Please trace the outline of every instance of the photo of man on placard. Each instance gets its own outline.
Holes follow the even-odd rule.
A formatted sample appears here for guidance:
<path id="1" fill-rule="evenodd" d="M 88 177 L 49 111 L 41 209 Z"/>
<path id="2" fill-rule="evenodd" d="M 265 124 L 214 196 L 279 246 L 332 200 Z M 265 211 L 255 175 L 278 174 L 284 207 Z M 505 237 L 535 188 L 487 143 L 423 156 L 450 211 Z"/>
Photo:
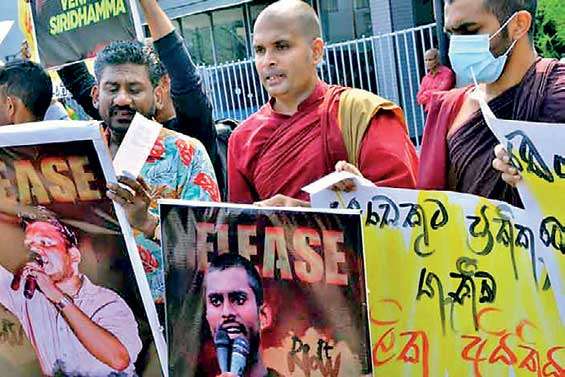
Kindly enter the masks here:
<path id="1" fill-rule="evenodd" d="M 348 377 L 370 374 L 370 353 L 365 300 L 359 213 L 341 214 L 240 207 L 230 205 L 169 201 L 160 202 L 167 291 L 167 329 L 169 338 L 169 372 L 173 375 L 201 377 L 330 376 Z"/>
<path id="2" fill-rule="evenodd" d="M 238 254 L 233 253 L 219 254 L 208 266 L 204 282 L 204 295 L 206 311 L 206 322 L 214 339 L 221 377 L 241 376 L 250 377 L 271 377 L 280 376 L 278 372 L 265 366 L 261 356 L 260 347 L 262 330 L 269 327 L 272 322 L 272 310 L 264 301 L 263 283 L 260 275 L 251 262 Z"/>
<path id="3" fill-rule="evenodd" d="M 56 375 L 104 376 L 115 375 L 136 376 L 134 364 L 142 348 L 137 321 L 130 307 L 118 294 L 111 290 L 94 284 L 79 269 L 81 253 L 75 232 L 55 218 L 30 219 L 25 217 L 20 219 L 24 232 L 24 244 L 30 255 L 28 262 L 14 273 L 0 265 L 0 304 L 17 317 L 34 349 L 43 374 L 51 376 Z"/>

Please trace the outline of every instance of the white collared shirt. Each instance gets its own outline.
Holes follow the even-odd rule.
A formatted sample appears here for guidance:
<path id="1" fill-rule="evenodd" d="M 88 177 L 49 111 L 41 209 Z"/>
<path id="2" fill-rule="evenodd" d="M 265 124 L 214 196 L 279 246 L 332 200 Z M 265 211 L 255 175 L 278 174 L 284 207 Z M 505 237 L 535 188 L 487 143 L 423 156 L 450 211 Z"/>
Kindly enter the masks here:
<path id="1" fill-rule="evenodd" d="M 10 286 L 14 275 L 0 265 L 0 303 L 19 319 L 27 336 L 34 348 L 42 370 L 45 375 L 51 376 L 58 372 L 62 372 L 66 375 L 79 375 L 83 377 L 105 377 L 113 373 L 119 373 L 94 357 L 81 343 L 63 316 L 56 308 L 40 291 L 36 292 L 31 300 L 27 300 L 23 294 L 24 286 L 23 281 L 18 291 L 12 290 Z M 73 300 L 75 305 L 96 324 L 113 334 L 128 351 L 130 358 L 130 365 L 121 374 L 128 376 L 135 375 L 134 364 L 142 347 L 142 343 L 138 333 L 138 326 L 132 311 L 124 300 L 113 291 L 94 284 L 84 275 L 83 285 Z"/>

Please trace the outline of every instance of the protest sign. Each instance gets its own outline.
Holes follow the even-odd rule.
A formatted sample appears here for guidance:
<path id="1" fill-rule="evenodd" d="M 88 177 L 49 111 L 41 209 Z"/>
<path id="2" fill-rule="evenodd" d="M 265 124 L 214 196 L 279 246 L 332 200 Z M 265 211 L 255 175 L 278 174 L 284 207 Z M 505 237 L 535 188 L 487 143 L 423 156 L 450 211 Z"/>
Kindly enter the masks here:
<path id="1" fill-rule="evenodd" d="M 31 0 L 30 4 L 33 23 L 33 29 L 41 63 L 47 68 L 56 67 L 93 57 L 110 42 L 118 40 L 141 40 L 143 36 L 135 2 L 131 0 Z"/>
<path id="2" fill-rule="evenodd" d="M 43 122 L 0 127 L 0 286 L 0 369 L 5 376 L 63 375 L 68 376 L 158 376 L 166 373 L 166 347 L 133 235 L 122 209 L 106 197 L 106 182 L 116 182 L 111 161 L 98 125 L 85 122 Z"/>
<path id="3" fill-rule="evenodd" d="M 163 126 L 159 123 L 146 118 L 139 113 L 136 113 L 127 131 L 113 160 L 114 169 L 118 175 L 128 174 L 132 177 L 137 177 L 140 173 L 144 164 L 148 157 L 159 136 Z"/>
<path id="4" fill-rule="evenodd" d="M 479 102 L 485 119 L 489 127 L 509 152 L 512 164 L 519 171 L 523 178 L 517 187 L 524 205 L 528 212 L 529 216 L 541 218 L 539 233 L 540 248 L 547 266 L 556 296 L 560 303 L 562 317 L 565 317 L 565 202 L 563 198 L 565 194 L 565 145 L 559 140 L 565 140 L 565 124 L 554 124 L 497 119 L 478 91 L 474 96 Z"/>
<path id="5" fill-rule="evenodd" d="M 220 372 L 221 349 L 227 350 L 224 367 L 230 368 L 237 359 L 240 336 L 248 340 L 247 368 L 268 376 L 358 376 L 371 373 L 367 309 L 360 215 L 357 211 L 344 211 L 265 209 L 250 206 L 165 200 L 160 202 L 162 241 L 166 262 L 166 284 L 167 318 L 170 374 L 177 376 L 217 376 Z"/>
<path id="6" fill-rule="evenodd" d="M 526 211 L 498 202 L 471 195 L 448 192 L 379 188 L 359 184 L 354 192 L 342 193 L 316 188 L 311 191 L 312 205 L 318 207 L 346 207 L 363 209 L 365 250 L 369 293 L 372 357 L 375 376 L 563 376 L 565 358 L 565 331 L 545 264 L 539 257 L 538 244 L 540 219 L 531 218 Z M 327 187 L 345 177 L 339 175 L 325 179 Z"/>

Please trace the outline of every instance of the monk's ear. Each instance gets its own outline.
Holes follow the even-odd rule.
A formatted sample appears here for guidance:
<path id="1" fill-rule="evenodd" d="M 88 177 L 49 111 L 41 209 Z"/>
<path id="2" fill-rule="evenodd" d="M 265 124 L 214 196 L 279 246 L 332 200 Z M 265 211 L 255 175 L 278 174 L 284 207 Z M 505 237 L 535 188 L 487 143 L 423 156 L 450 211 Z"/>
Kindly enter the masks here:
<path id="1" fill-rule="evenodd" d="M 320 37 L 316 38 L 312 41 L 312 50 L 314 63 L 317 65 L 318 64 L 323 60 L 324 52 L 324 48 L 325 44 L 323 40 Z"/>
<path id="2" fill-rule="evenodd" d="M 517 12 L 513 21 L 509 25 L 509 35 L 511 39 L 516 41 L 527 35 L 530 30 L 533 26 L 533 19 L 532 15 L 527 11 L 523 10 Z"/>

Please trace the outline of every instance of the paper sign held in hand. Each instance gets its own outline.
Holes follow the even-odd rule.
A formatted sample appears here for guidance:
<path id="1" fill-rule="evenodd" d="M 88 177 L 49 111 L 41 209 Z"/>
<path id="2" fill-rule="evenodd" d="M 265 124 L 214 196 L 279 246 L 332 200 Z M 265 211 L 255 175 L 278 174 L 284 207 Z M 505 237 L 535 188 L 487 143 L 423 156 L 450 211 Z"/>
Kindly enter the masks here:
<path id="1" fill-rule="evenodd" d="M 126 134 L 114 158 L 113 163 L 117 175 L 128 175 L 134 178 L 138 176 L 158 137 L 162 128 L 162 125 L 146 118 L 138 112 L 134 117 Z"/>

